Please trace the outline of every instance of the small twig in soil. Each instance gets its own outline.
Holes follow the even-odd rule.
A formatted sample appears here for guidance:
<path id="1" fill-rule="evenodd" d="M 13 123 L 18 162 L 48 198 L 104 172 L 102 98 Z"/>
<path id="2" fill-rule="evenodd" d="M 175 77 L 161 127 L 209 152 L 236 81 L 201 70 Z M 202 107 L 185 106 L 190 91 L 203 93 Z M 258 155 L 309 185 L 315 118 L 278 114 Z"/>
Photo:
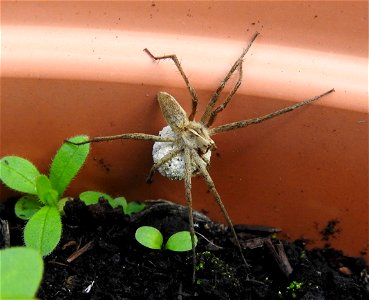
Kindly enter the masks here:
<path id="1" fill-rule="evenodd" d="M 71 255 L 67 258 L 67 262 L 70 263 L 80 256 L 81 255 L 87 251 L 93 248 L 93 241 L 90 241 L 84 246 L 76 251 Z"/>
<path id="2" fill-rule="evenodd" d="M 266 237 L 264 236 L 269 236 L 273 234 L 278 233 L 282 231 L 280 228 L 272 227 L 264 225 L 241 224 L 235 224 L 234 227 L 237 233 L 246 233 Z"/>
<path id="3" fill-rule="evenodd" d="M 1 247 L 2 245 L 5 249 L 6 248 L 10 247 L 10 238 L 9 225 L 7 220 L 4 220 L 0 219 L 0 231 L 2 235 L 2 241 L 0 241 Z"/>
<path id="4" fill-rule="evenodd" d="M 131 222 L 135 222 L 143 217 L 149 215 L 147 214 L 155 213 L 159 211 L 161 212 L 165 211 L 169 214 L 178 215 L 183 216 L 183 218 L 188 218 L 188 210 L 187 206 L 179 205 L 169 201 L 161 199 L 156 200 L 146 200 L 145 203 L 149 206 L 142 211 L 135 214 L 131 216 Z M 195 222 L 206 222 L 204 223 L 210 222 L 210 219 L 205 215 L 199 212 L 195 211 L 194 210 L 193 215 Z"/>
<path id="5" fill-rule="evenodd" d="M 247 241 L 242 241 L 241 245 L 244 249 L 248 248 L 249 249 L 253 249 L 263 247 L 266 241 L 271 239 L 268 237 L 257 237 L 259 238 L 254 238 L 246 240 Z"/>
<path id="6" fill-rule="evenodd" d="M 178 300 L 182 300 L 183 299 L 182 294 L 182 280 L 179 285 L 178 294 L 177 300 L 178 298 Z"/>
<path id="7" fill-rule="evenodd" d="M 71 267 L 67 264 L 55 261 L 48 261 L 48 263 L 52 264 L 59 265 L 67 267 Z"/>
<path id="8" fill-rule="evenodd" d="M 77 242 L 73 240 L 72 240 L 70 241 L 69 241 L 62 246 L 62 250 L 64 250 L 69 247 L 72 246 L 76 246 L 77 244 Z"/>
<path id="9" fill-rule="evenodd" d="M 274 246 L 270 239 L 265 239 L 265 244 L 275 259 L 279 267 L 283 274 L 287 277 L 291 274 L 293 270 L 291 265 L 290 264 L 286 254 L 284 250 L 283 244 L 280 241 Z"/>
<path id="10" fill-rule="evenodd" d="M 211 241 L 205 237 L 205 236 L 200 233 L 196 231 L 195 232 L 196 234 L 200 236 L 204 239 L 211 245 L 213 246 L 212 249 L 213 251 L 214 249 L 214 248 L 218 250 L 220 250 L 224 248 L 215 244 Z"/>

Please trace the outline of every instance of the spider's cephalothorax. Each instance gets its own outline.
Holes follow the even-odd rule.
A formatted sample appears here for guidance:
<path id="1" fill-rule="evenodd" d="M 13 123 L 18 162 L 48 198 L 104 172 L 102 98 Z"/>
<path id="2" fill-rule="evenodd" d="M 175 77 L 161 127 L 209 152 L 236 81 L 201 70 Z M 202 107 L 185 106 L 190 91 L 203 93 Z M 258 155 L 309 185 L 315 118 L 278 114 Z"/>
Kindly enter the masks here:
<path id="1" fill-rule="evenodd" d="M 165 92 L 159 92 L 158 97 L 159 105 L 166 121 L 169 126 L 163 128 L 159 135 L 154 135 L 142 133 L 131 133 L 112 136 L 97 137 L 81 143 L 77 143 L 78 145 L 86 143 L 120 139 L 130 139 L 149 140 L 155 142 L 153 150 L 154 163 L 146 181 L 151 182 L 153 174 L 158 170 L 165 176 L 174 179 L 183 179 L 185 186 L 185 197 L 188 205 L 189 229 L 191 234 L 193 257 L 193 283 L 195 279 L 195 268 L 196 264 L 195 245 L 195 235 L 192 212 L 191 177 L 199 173 L 206 182 L 209 190 L 219 205 L 231 231 L 240 253 L 241 258 L 247 270 L 248 265 L 243 254 L 243 250 L 240 244 L 231 220 L 222 202 L 207 168 L 210 162 L 211 150 L 215 148 L 215 144 L 211 137 L 216 134 L 257 124 L 304 106 L 334 91 L 334 88 L 319 95 L 256 118 L 239 121 L 215 127 L 211 127 L 218 114 L 225 109 L 240 86 L 242 81 L 242 65 L 244 57 L 259 33 L 255 33 L 241 55 L 233 65 L 209 101 L 199 122 L 194 121 L 197 108 L 198 98 L 195 90 L 188 80 L 176 55 L 154 56 L 149 50 L 143 49 L 153 60 L 171 59 L 175 64 L 183 79 L 192 98 L 192 110 L 189 116 L 172 96 Z M 235 71 L 238 71 L 238 80 L 221 105 L 215 106 L 227 82 Z"/>

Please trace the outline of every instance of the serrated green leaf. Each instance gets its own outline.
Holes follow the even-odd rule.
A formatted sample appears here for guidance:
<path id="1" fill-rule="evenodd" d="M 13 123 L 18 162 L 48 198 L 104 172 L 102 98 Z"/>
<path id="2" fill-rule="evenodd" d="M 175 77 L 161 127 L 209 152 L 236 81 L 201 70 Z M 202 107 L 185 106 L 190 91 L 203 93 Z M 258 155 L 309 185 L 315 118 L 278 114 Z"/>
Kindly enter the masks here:
<path id="1" fill-rule="evenodd" d="M 178 252 L 182 252 L 192 250 L 192 245 L 191 236 L 189 231 L 181 231 L 172 235 L 168 240 L 165 246 L 166 249 Z M 195 246 L 197 245 L 197 239 L 196 235 L 194 236 Z"/>
<path id="2" fill-rule="evenodd" d="M 101 192 L 91 191 L 85 191 L 79 195 L 80 200 L 81 200 L 87 205 L 92 205 L 98 203 L 100 197 L 102 197 L 107 200 L 110 204 L 113 202 L 113 198 L 107 194 Z"/>
<path id="3" fill-rule="evenodd" d="M 41 255 L 45 256 L 51 253 L 55 248 L 59 242 L 61 237 L 62 229 L 61 217 L 58 211 L 57 207 L 45 206 L 32 216 L 32 217 L 27 223 L 24 230 L 24 238 L 26 246 L 33 248 L 39 251 Z"/>
<path id="4" fill-rule="evenodd" d="M 52 189 L 52 187 L 50 181 L 48 177 L 44 175 L 41 175 L 36 178 L 36 187 L 37 193 L 42 203 L 46 205 L 52 206 L 56 206 L 58 201 L 58 194 L 56 190 Z"/>
<path id="5" fill-rule="evenodd" d="M 159 230 L 153 227 L 149 226 L 141 226 L 136 230 L 135 237 L 138 242 L 144 246 L 149 248 L 152 249 L 161 249 L 163 242 L 163 237 Z"/>
<path id="6" fill-rule="evenodd" d="M 0 287 L 0 299 L 34 299 L 42 278 L 43 272 L 43 261 L 39 252 L 33 249 L 24 247 L 14 247 L 3 250 L 0 250 L 0 270 L 1 274 Z"/>
<path id="7" fill-rule="evenodd" d="M 5 156 L 0 161 L 0 178 L 2 182 L 10 188 L 20 192 L 32 194 L 37 194 L 36 189 L 35 181 L 37 176 L 41 175 L 40 174 L 36 167 L 29 161 L 23 158 L 15 156 Z"/>
<path id="8" fill-rule="evenodd" d="M 145 208 L 145 204 L 139 202 L 131 201 L 132 202 L 128 202 L 127 205 L 126 209 L 124 210 L 125 214 L 129 215 L 130 216 L 134 213 L 140 212 L 141 211 Z"/>
<path id="9" fill-rule="evenodd" d="M 112 207 L 115 208 L 119 206 L 123 208 L 122 209 L 123 214 L 125 213 L 127 205 L 127 202 L 125 198 L 123 197 L 118 197 L 113 199 L 111 200 L 113 201 L 109 202 Z"/>
<path id="10" fill-rule="evenodd" d="M 15 213 L 17 217 L 21 219 L 26 220 L 30 219 L 43 205 L 39 200 L 38 196 L 34 195 L 24 195 L 16 202 L 15 207 Z"/>
<path id="11" fill-rule="evenodd" d="M 86 159 L 90 149 L 90 144 L 75 145 L 68 143 L 64 143 L 58 151 L 52 163 L 50 170 L 50 181 L 53 188 L 58 192 L 61 197 L 67 187 L 78 172 L 84 163 Z M 71 138 L 70 141 L 75 142 L 82 142 L 88 140 L 88 136 L 81 135 Z"/>

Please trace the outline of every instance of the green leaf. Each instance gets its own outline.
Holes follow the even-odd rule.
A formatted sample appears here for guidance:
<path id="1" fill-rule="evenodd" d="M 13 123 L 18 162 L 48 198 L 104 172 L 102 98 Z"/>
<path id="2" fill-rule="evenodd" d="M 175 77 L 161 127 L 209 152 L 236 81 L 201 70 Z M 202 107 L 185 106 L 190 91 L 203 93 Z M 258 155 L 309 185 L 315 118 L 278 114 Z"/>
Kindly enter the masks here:
<path id="1" fill-rule="evenodd" d="M 121 206 L 124 214 L 131 216 L 134 213 L 136 213 L 143 210 L 145 207 L 146 206 L 142 203 L 136 202 L 135 201 L 129 202 L 127 203 L 126 199 L 123 197 L 118 197 L 109 202 L 113 208 L 115 208 L 119 206 Z"/>
<path id="2" fill-rule="evenodd" d="M 144 246 L 149 248 L 152 249 L 161 249 L 163 242 L 163 237 L 159 230 L 153 227 L 149 226 L 141 226 L 136 230 L 135 237 L 138 242 Z"/>
<path id="3" fill-rule="evenodd" d="M 61 217 L 57 208 L 58 207 L 44 206 L 36 213 L 32 217 L 27 223 L 24 230 L 24 238 L 26 246 L 33 248 L 37 250 L 44 256 L 48 255 L 55 249 L 61 238 L 62 228 Z"/>
<path id="4" fill-rule="evenodd" d="M 82 166 L 86 159 L 90 149 L 90 144 L 75 145 L 68 143 L 64 143 L 58 151 L 52 163 L 50 170 L 50 181 L 53 188 L 59 193 L 60 197 L 62 196 L 65 190 Z M 88 136 L 77 136 L 70 139 L 70 141 L 75 142 L 82 142 L 88 140 Z"/>
<path id="5" fill-rule="evenodd" d="M 37 194 L 36 189 L 35 181 L 37 176 L 41 175 L 40 174 L 36 167 L 29 161 L 23 158 L 15 156 L 5 156 L 0 161 L 0 177 L 1 181 L 10 188 L 20 192 L 32 194 Z"/>
<path id="6" fill-rule="evenodd" d="M 122 207 L 122 212 L 125 213 L 127 206 L 127 202 L 125 198 L 123 197 L 118 197 L 113 199 L 111 200 L 113 201 L 109 202 L 113 208 L 115 208 L 119 206 Z"/>
<path id="7" fill-rule="evenodd" d="M 87 205 L 92 205 L 98 203 L 100 197 L 102 197 L 107 200 L 110 204 L 113 202 L 113 198 L 105 193 L 93 191 L 85 191 L 79 195 L 80 200 L 81 200 Z"/>
<path id="8" fill-rule="evenodd" d="M 189 231 L 181 231 L 172 235 L 168 240 L 165 246 L 165 248 L 173 251 L 180 252 L 188 251 L 192 249 L 192 245 L 191 236 Z M 196 235 L 194 236 L 195 246 L 197 245 L 197 239 Z"/>
<path id="9" fill-rule="evenodd" d="M 137 213 L 141 211 L 145 208 L 145 204 L 139 202 L 131 201 L 133 202 L 128 202 L 127 205 L 126 209 L 124 210 L 126 214 L 130 216 L 134 213 Z"/>
<path id="10" fill-rule="evenodd" d="M 42 203 L 46 205 L 52 206 L 56 206 L 58 201 L 58 194 L 56 190 L 52 189 L 52 187 L 50 181 L 48 177 L 44 175 L 41 175 L 36 178 L 36 187 L 38 195 Z"/>
<path id="11" fill-rule="evenodd" d="M 41 281 L 43 273 L 43 261 L 39 252 L 33 249 L 24 247 L 15 247 L 2 250 L 0 250 L 0 269 L 1 273 L 0 288 L 0 299 L 34 299 Z"/>
<path id="12" fill-rule="evenodd" d="M 39 198 L 35 195 L 25 195 L 22 197 L 16 202 L 15 207 L 15 213 L 17 217 L 21 219 L 26 220 L 30 219 L 43 205 L 39 200 Z"/>

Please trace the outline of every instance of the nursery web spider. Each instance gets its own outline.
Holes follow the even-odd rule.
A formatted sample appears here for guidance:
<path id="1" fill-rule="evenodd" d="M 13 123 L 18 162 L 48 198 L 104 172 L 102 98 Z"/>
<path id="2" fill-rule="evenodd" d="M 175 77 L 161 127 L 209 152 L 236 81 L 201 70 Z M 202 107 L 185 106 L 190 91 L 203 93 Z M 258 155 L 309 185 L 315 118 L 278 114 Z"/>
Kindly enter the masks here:
<path id="1" fill-rule="evenodd" d="M 195 90 L 188 80 L 176 55 L 155 56 L 147 49 L 143 49 L 152 59 L 157 60 L 169 59 L 173 61 L 180 73 L 192 98 L 192 110 L 189 117 L 173 96 L 165 92 L 159 92 L 157 98 L 164 117 L 169 126 L 165 127 L 159 135 L 153 135 L 142 133 L 132 133 L 110 136 L 96 137 L 79 144 L 98 142 L 120 139 L 150 140 L 155 142 L 154 146 L 165 144 L 172 146 L 170 150 L 155 159 L 147 180 L 150 183 L 155 170 L 172 179 L 184 180 L 185 188 L 185 196 L 188 207 L 189 226 L 191 236 L 194 268 L 193 273 L 193 281 L 195 277 L 195 270 L 196 260 L 194 238 L 194 228 L 192 210 L 191 177 L 196 175 L 201 174 L 225 217 L 239 250 L 244 266 L 249 267 L 244 256 L 230 217 L 223 204 L 220 196 L 208 171 L 210 160 L 210 152 L 216 148 L 215 143 L 211 137 L 216 134 L 232 130 L 246 127 L 250 125 L 259 123 L 291 111 L 308 104 L 334 91 L 333 89 L 319 95 L 286 107 L 266 115 L 251 119 L 231 123 L 216 127 L 211 127 L 218 114 L 225 109 L 240 86 L 242 81 L 242 65 L 244 57 L 259 34 L 256 32 L 240 56 L 235 62 L 212 96 L 199 122 L 194 120 L 197 111 L 198 97 Z M 216 103 L 227 82 L 235 71 L 238 71 L 238 81 L 222 103 L 215 108 Z M 164 169 L 172 168 L 175 159 L 181 161 L 183 167 L 171 173 L 166 173 Z M 163 133 L 165 128 L 167 132 Z"/>

